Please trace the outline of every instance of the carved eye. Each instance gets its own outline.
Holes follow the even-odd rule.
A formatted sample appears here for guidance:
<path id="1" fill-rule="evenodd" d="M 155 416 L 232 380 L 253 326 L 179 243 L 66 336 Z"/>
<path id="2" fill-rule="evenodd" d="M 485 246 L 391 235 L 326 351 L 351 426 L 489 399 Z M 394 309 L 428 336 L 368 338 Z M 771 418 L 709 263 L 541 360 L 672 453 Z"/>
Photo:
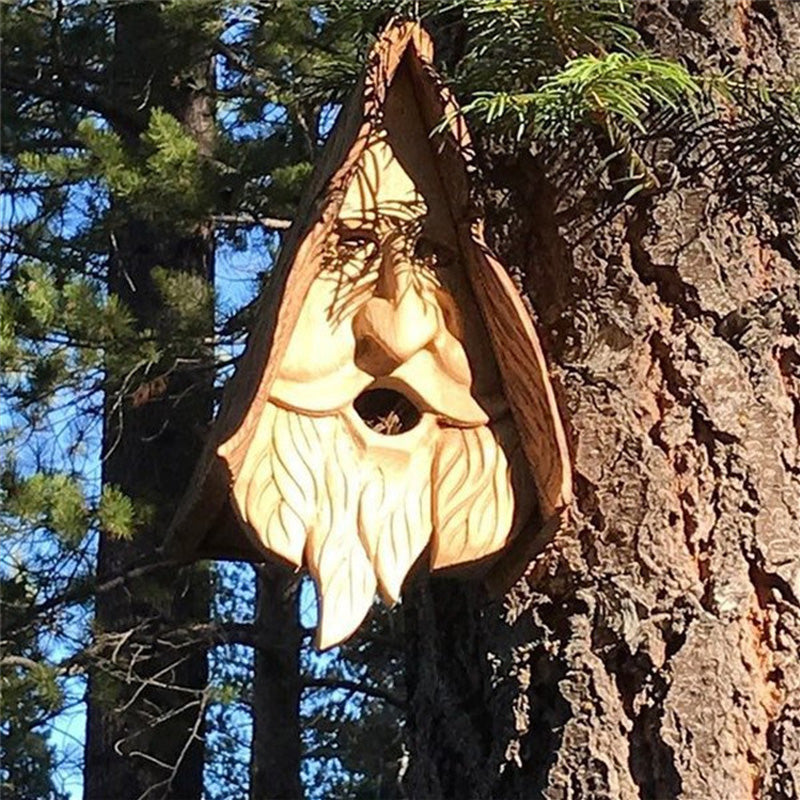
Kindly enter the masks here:
<path id="1" fill-rule="evenodd" d="M 340 250 L 346 258 L 350 259 L 369 260 L 376 254 L 378 247 L 377 241 L 372 235 L 367 232 L 361 231 L 349 231 L 340 235 L 338 245 Z"/>

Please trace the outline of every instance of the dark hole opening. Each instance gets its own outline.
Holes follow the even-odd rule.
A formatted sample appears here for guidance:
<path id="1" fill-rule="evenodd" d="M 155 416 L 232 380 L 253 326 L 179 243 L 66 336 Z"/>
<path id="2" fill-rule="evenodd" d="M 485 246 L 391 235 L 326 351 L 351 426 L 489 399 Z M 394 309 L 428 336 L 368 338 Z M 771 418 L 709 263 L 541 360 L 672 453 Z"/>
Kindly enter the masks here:
<path id="1" fill-rule="evenodd" d="M 414 404 L 399 392 L 389 389 L 375 389 L 364 391 L 354 400 L 354 408 L 366 425 L 377 432 L 386 435 L 398 435 L 410 430 L 416 426 L 420 420 L 421 414 Z"/>

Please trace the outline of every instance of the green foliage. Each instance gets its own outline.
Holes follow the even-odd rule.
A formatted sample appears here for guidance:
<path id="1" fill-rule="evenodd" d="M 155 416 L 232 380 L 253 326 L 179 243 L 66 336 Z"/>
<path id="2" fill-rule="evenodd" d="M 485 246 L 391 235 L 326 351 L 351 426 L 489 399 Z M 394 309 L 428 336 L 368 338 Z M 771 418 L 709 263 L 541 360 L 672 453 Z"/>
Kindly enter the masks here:
<path id="1" fill-rule="evenodd" d="M 130 539 L 147 512 L 143 507 L 137 509 L 130 497 L 113 485 L 105 485 L 96 504 L 88 498 L 83 481 L 63 473 L 49 473 L 38 472 L 19 478 L 8 468 L 3 475 L 3 490 L 5 511 L 15 520 L 14 526 L 3 526 L 3 536 L 13 536 L 28 526 L 35 528 L 45 528 L 57 536 L 62 543 L 71 547 L 77 546 L 90 531 L 96 528 L 116 538 Z"/>
<path id="2" fill-rule="evenodd" d="M 159 108 L 152 108 L 146 129 L 139 136 L 140 146 L 135 152 L 126 146 L 118 133 L 103 127 L 92 117 L 81 120 L 74 131 L 83 148 L 81 154 L 45 153 L 34 151 L 21 152 L 19 164 L 30 173 L 45 176 L 54 182 L 75 183 L 84 180 L 97 180 L 103 183 L 112 197 L 124 201 L 128 210 L 147 220 L 188 226 L 207 213 L 210 192 L 213 186 L 213 173 L 210 162 L 202 157 L 198 143 L 171 114 Z"/>
<path id="3" fill-rule="evenodd" d="M 63 708 L 64 696 L 55 671 L 43 658 L 33 636 L 29 633 L 18 638 L 16 651 L 12 656 L 5 647 L 0 661 L 0 790 L 3 797 L 24 800 L 43 798 L 65 800 L 64 796 L 55 791 L 52 778 L 53 749 L 41 731 L 42 723 Z M 0 584 L 4 605 L 4 625 L 14 624 L 15 620 L 13 609 L 24 605 L 29 599 L 33 589 L 23 573 L 0 579 Z"/>
<path id="4" fill-rule="evenodd" d="M 681 65 L 652 56 L 611 53 L 603 56 L 585 55 L 571 60 L 555 75 L 541 78 L 535 91 L 516 93 L 479 93 L 474 100 L 462 108 L 464 113 L 481 116 L 487 124 L 498 124 L 513 127 L 518 139 L 543 137 L 567 139 L 581 125 L 601 123 L 611 129 L 629 126 L 645 130 L 644 119 L 649 112 L 657 108 L 679 110 L 682 104 L 690 106 L 700 91 L 700 86 Z"/>
<path id="5" fill-rule="evenodd" d="M 134 535 L 136 520 L 136 515 L 134 505 L 131 499 L 118 488 L 112 485 L 106 484 L 103 488 L 97 510 L 97 516 L 98 528 L 105 533 L 115 538 L 124 539 L 129 539 Z"/>
<path id="6" fill-rule="evenodd" d="M 632 23 L 632 3 L 627 0 L 543 0 L 539 2 L 511 2 L 507 0 L 458 0 L 452 3 L 426 5 L 426 14 L 441 12 L 443 6 L 448 14 L 459 17 L 466 30 L 467 39 L 464 53 L 455 68 L 455 77 L 462 89 L 468 92 L 481 91 L 522 92 L 531 90 L 542 76 L 553 75 L 569 61 L 587 53 L 600 55 L 617 48 L 629 48 L 638 42 L 639 37 Z"/>
<path id="7" fill-rule="evenodd" d="M 307 161 L 301 161 L 296 163 L 276 168 L 272 171 L 270 183 L 268 189 L 271 205 L 277 215 L 290 215 L 296 207 L 298 199 L 313 169 L 313 164 Z"/>
<path id="8" fill-rule="evenodd" d="M 9 493 L 7 504 L 8 510 L 22 521 L 38 527 L 43 526 L 55 532 L 64 541 L 71 544 L 79 543 L 88 530 L 89 511 L 82 487 L 77 480 L 64 474 L 54 474 L 36 473 L 31 476 L 20 480 Z"/>
<path id="9" fill-rule="evenodd" d="M 51 712 L 57 710 L 63 702 L 63 695 L 57 682 L 55 670 L 42 663 L 33 662 L 23 664 L 18 672 L 11 670 L 9 674 L 2 676 L 4 702 L 14 705 L 24 703 L 24 696 L 29 693 L 35 695 L 37 705 L 46 712 Z"/>
<path id="10" fill-rule="evenodd" d="M 32 426 L 41 425 L 42 415 L 54 409 L 62 400 L 62 392 L 66 390 L 89 393 L 101 384 L 103 368 L 109 376 L 129 372 L 131 364 L 155 357 L 148 332 L 136 331 L 130 314 L 115 295 L 107 295 L 99 281 L 89 276 L 66 272 L 56 263 L 21 259 L 0 289 L 0 308 L 3 314 L 0 329 L 0 347 L 6 371 L 4 377 L 10 407 Z"/>
<path id="11" fill-rule="evenodd" d="M 160 336 L 185 353 L 190 349 L 203 350 L 203 337 L 208 334 L 208 320 L 213 316 L 214 295 L 213 288 L 204 277 L 163 267 L 156 267 L 152 273 L 153 281 L 163 303 L 163 312 Z"/>
<path id="12" fill-rule="evenodd" d="M 58 710 L 62 700 L 61 692 L 53 674 L 45 665 L 32 661 L 19 666 L 5 666 L 0 681 L 0 728 L 2 732 L 0 780 L 0 792 L 4 798 L 15 800 L 30 800 L 34 798 L 51 798 L 55 800 L 66 800 L 66 796 L 55 791 L 51 773 L 53 762 L 52 748 L 44 737 L 36 730 L 37 718 L 40 714 Z"/>
<path id="13" fill-rule="evenodd" d="M 627 0 L 545 0 L 529 3 L 513 3 L 502 0 L 458 0 L 447 11 L 460 15 L 466 34 L 463 55 L 453 69 L 453 78 L 467 101 L 461 110 L 476 123 L 498 132 L 511 135 L 519 146 L 539 140 L 561 147 L 580 130 L 594 129 L 604 133 L 613 155 L 598 165 L 603 172 L 614 160 L 625 165 L 630 196 L 658 182 L 631 142 L 634 134 L 644 132 L 653 112 L 667 110 L 679 113 L 697 107 L 702 87 L 683 65 L 652 55 L 643 47 L 633 23 L 633 4 Z"/>
<path id="14" fill-rule="evenodd" d="M 87 2 L 57 5 L 45 0 L 2 5 L 4 81 L 3 171 L 10 200 L 3 241 L 0 336 L 10 414 L 2 436 L 19 457 L 2 478 L 7 499 L 3 527 L 7 545 L 0 574 L 13 577 L 26 592 L 2 597 L 5 622 L 15 620 L 7 652 L 24 654 L 56 673 L 64 663 L 83 664 L 91 631 L 86 609 L 92 596 L 93 532 L 125 540 L 165 517 L 165 510 L 135 502 L 116 486 L 98 487 L 98 444 L 102 417 L 125 428 L 135 407 L 144 418 L 153 399 L 175 408 L 191 390 L 195 374 L 211 375 L 211 347 L 221 352 L 241 333 L 235 325 L 211 331 L 208 324 L 217 298 L 187 246 L 197 229 L 210 230 L 217 214 L 246 218 L 291 216 L 328 127 L 325 123 L 362 64 L 374 14 L 344 14 L 326 21 L 313 1 L 254 3 L 186 0 L 139 6 L 151 19 L 150 36 L 139 43 L 142 86 L 120 83 L 114 27 L 117 11 L 127 14 L 134 5 Z M 208 737 L 220 758 L 219 788 L 246 744 L 240 718 L 246 711 L 246 673 L 232 669 L 237 659 L 216 659 Z M 202 145 L 179 119 L 171 97 L 201 90 L 218 111 L 216 127 Z M 150 263 L 146 281 L 128 271 L 137 240 L 125 240 L 132 219 L 145 234 L 144 246 L 173 241 Z M 43 729 L 22 745 L 37 756 L 42 776 L 54 769 Z M 146 582 L 148 609 L 169 615 L 173 591 Z M 217 53 L 216 88 L 197 64 L 210 47 Z M 115 701 L 117 683 L 99 678 L 92 685 L 97 699 Z M 108 263 L 120 264 L 120 294 L 109 290 Z M 29 692 L 30 704 L 50 720 L 45 694 Z M 219 247 L 235 236 L 248 242 L 238 229 L 216 228 Z M 146 314 L 125 304 L 138 301 L 144 288 L 152 304 Z M 44 796 L 31 777 L 19 796 Z M 25 729 L 21 709 L 10 712 L 14 732 Z M 46 629 L 55 633 L 41 649 L 32 648 Z M 248 278 L 258 286 L 256 269 Z"/>

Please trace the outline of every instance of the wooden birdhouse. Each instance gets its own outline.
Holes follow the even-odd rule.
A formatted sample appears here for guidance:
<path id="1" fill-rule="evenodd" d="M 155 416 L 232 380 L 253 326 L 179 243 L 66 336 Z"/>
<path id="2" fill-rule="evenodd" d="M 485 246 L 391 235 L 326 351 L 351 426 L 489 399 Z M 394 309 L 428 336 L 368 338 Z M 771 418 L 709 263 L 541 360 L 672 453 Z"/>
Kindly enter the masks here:
<path id="1" fill-rule="evenodd" d="M 423 554 L 432 570 L 489 562 L 513 543 L 535 535 L 530 520 L 554 520 L 571 499 L 571 475 L 564 434 L 537 335 L 512 280 L 488 249 L 469 200 L 470 139 L 454 102 L 432 67 L 432 42 L 418 24 L 392 24 L 374 47 L 363 80 L 343 110 L 285 244 L 205 452 L 175 523 L 171 545 L 181 556 L 261 560 L 271 555 L 313 575 L 321 607 L 318 645 L 326 648 L 347 638 L 367 615 L 377 589 L 389 602 L 398 600 L 406 573 Z"/>

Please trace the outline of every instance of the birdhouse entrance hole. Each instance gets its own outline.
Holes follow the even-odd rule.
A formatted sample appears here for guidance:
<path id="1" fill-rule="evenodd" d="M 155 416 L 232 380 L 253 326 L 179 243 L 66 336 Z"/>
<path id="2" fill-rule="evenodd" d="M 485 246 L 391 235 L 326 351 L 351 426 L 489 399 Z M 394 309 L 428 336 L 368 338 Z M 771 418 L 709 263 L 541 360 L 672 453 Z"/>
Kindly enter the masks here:
<path id="1" fill-rule="evenodd" d="M 400 392 L 391 389 L 380 388 L 364 390 L 355 400 L 353 405 L 357 413 L 367 426 L 379 433 L 386 435 L 396 435 L 404 433 L 414 428 L 419 422 L 421 418 L 420 412 L 414 404 Z"/>

